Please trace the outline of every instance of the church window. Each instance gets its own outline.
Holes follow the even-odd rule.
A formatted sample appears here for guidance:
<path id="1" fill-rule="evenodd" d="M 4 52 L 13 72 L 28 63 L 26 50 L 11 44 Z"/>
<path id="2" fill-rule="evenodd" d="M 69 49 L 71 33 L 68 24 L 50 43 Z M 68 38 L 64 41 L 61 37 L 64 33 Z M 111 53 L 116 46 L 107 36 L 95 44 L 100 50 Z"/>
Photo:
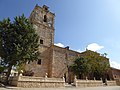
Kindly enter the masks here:
<path id="1" fill-rule="evenodd" d="M 47 17 L 48 16 L 44 15 L 44 22 L 47 22 Z"/>
<path id="2" fill-rule="evenodd" d="M 40 44 L 43 44 L 43 40 L 41 38 L 40 40 Z"/>
<path id="3" fill-rule="evenodd" d="M 40 65 L 41 65 L 41 59 L 38 59 L 38 60 L 37 64 Z"/>

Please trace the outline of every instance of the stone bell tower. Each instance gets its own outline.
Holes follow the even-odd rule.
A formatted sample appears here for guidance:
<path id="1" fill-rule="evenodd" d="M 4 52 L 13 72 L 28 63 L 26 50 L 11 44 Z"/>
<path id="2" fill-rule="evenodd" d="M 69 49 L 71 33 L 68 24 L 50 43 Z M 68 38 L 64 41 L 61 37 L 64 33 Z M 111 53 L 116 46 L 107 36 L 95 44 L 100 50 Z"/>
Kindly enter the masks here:
<path id="1" fill-rule="evenodd" d="M 39 41 L 38 43 L 40 44 L 39 49 L 40 55 L 38 56 L 38 60 L 31 62 L 26 64 L 25 70 L 27 71 L 31 71 L 34 72 L 34 76 L 44 77 L 46 74 L 47 72 L 49 75 L 51 68 L 50 70 L 51 65 L 50 67 L 51 64 L 49 64 L 53 62 L 52 61 L 50 58 L 49 53 L 51 52 L 48 52 L 49 48 L 53 45 L 54 45 L 54 17 L 55 17 L 54 13 L 50 12 L 48 7 L 45 5 L 41 7 L 37 5 L 36 5 L 31 14 L 29 18 L 31 22 L 32 23 L 34 28 L 35 28 L 36 32 L 39 36 Z"/>
<path id="2" fill-rule="evenodd" d="M 40 44 L 39 50 L 40 52 L 41 53 L 46 50 L 46 49 L 52 45 L 54 45 L 54 17 L 55 17 L 54 13 L 53 13 L 49 11 L 49 7 L 48 7 L 45 5 L 42 6 L 44 7 L 41 7 L 37 5 L 36 5 L 30 16 L 30 20 L 32 23 L 36 31 L 40 38 L 39 42 Z"/>

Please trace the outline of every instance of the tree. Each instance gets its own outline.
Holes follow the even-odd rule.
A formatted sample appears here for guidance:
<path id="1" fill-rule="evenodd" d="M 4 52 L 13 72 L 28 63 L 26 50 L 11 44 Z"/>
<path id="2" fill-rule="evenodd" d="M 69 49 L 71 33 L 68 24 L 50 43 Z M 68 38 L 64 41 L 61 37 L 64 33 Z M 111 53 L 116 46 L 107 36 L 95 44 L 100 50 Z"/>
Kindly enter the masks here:
<path id="1" fill-rule="evenodd" d="M 10 72 L 13 66 L 14 66 L 21 63 L 21 64 L 26 62 L 29 61 L 37 60 L 37 57 L 39 53 L 38 50 L 38 46 L 39 46 L 38 42 L 39 38 L 37 34 L 36 34 L 34 29 L 32 25 L 29 20 L 30 19 L 28 19 L 23 15 L 21 16 L 17 16 L 15 17 L 13 22 L 11 22 L 10 18 L 5 19 L 1 21 L 0 22 L 0 56 L 4 61 L 4 62 L 6 65 L 8 72 L 7 71 L 7 76 L 6 81 L 7 81 L 10 74 Z"/>
<path id="2" fill-rule="evenodd" d="M 0 57 L 0 74 L 5 70 L 5 66 L 3 61 Z"/>
<path id="3" fill-rule="evenodd" d="M 88 59 L 88 64 L 89 62 L 90 68 L 91 68 L 89 72 L 91 75 L 90 77 L 93 77 L 91 78 L 96 77 L 94 78 L 99 79 L 105 75 L 105 73 L 107 73 L 110 67 L 109 63 L 109 59 L 103 56 L 102 56 L 98 53 L 93 51 L 87 50 L 85 52 L 81 53 L 81 55 Z"/>
<path id="4" fill-rule="evenodd" d="M 100 55 L 99 53 L 88 50 L 85 50 L 87 51 L 81 53 L 81 56 L 76 59 L 75 59 L 74 63 L 71 67 L 73 72 L 78 76 L 82 76 L 83 79 L 83 76 L 87 76 L 91 79 L 93 79 L 95 77 L 97 79 L 99 79 L 105 75 L 108 71 L 110 67 L 108 58 L 105 57 Z"/>
<path id="5" fill-rule="evenodd" d="M 25 71 L 25 68 L 26 64 L 24 63 L 20 63 L 14 67 L 14 71 L 18 72 L 18 76 L 21 72 L 23 75 L 23 71 Z"/>
<path id="6" fill-rule="evenodd" d="M 76 58 L 73 65 L 70 66 L 72 70 L 77 76 L 77 77 L 81 79 L 81 77 L 82 79 L 85 75 L 86 77 L 89 71 L 89 67 L 90 68 L 88 63 L 86 62 L 88 61 L 87 58 L 81 56 L 81 57 Z"/>

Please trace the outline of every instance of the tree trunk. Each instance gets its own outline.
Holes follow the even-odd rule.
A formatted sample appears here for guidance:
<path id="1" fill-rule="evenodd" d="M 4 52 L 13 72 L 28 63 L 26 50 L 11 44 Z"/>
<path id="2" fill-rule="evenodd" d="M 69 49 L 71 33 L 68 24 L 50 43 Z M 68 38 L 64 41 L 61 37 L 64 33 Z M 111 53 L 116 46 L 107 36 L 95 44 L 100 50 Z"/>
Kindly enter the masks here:
<path id="1" fill-rule="evenodd" d="M 8 67 L 8 70 L 6 75 L 5 84 L 8 84 L 8 81 L 11 71 L 13 65 L 11 63 Z"/>

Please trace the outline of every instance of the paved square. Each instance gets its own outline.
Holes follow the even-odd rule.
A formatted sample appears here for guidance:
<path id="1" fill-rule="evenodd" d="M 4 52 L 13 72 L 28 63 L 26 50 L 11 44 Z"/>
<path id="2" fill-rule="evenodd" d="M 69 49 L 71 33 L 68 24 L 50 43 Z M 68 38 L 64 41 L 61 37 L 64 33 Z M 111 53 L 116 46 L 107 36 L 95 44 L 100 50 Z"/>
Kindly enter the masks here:
<path id="1" fill-rule="evenodd" d="M 70 87 L 72 88 L 67 87 L 63 88 L 27 88 L 13 87 L 3 87 L 5 88 L 1 87 L 0 86 L 0 90 L 120 90 L 120 86 L 106 86 L 104 87 L 90 87 L 84 88 L 76 87 L 78 88 L 74 87 Z"/>

